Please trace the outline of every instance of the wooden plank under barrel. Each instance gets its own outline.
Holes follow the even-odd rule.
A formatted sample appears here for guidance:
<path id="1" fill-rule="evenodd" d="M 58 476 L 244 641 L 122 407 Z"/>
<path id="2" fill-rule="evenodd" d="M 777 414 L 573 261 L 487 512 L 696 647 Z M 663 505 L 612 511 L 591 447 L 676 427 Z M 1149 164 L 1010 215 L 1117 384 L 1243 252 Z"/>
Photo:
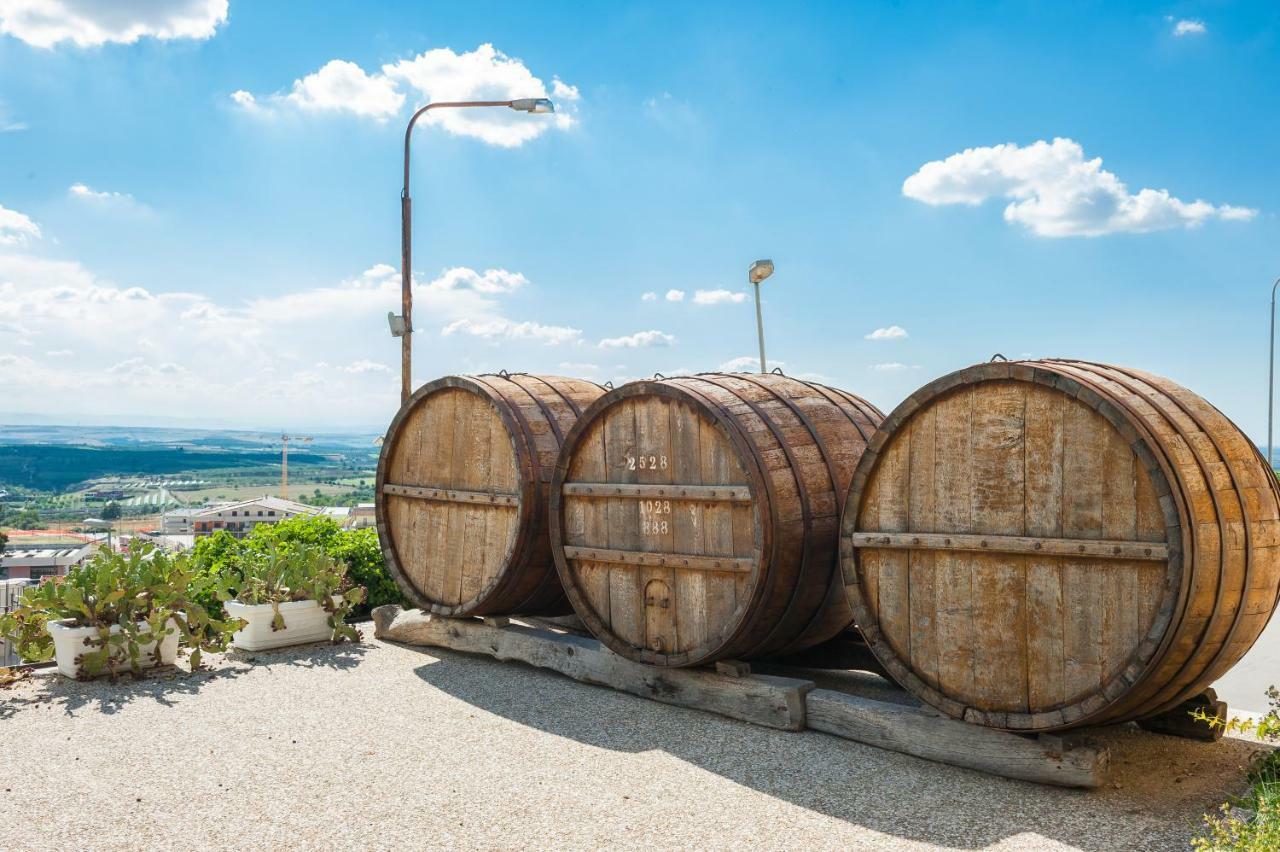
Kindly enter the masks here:
<path id="1" fill-rule="evenodd" d="M 546 525 L 547 489 L 563 438 L 583 409 L 605 391 L 590 381 L 554 376 L 503 373 L 495 375 L 449 376 L 422 386 L 395 415 L 384 440 L 378 467 L 376 517 L 381 544 L 391 574 L 405 595 L 417 606 L 437 614 L 460 617 L 509 614 L 560 615 L 571 611 L 562 591 L 550 552 Z"/>
<path id="2" fill-rule="evenodd" d="M 1276 608 L 1280 589 L 1280 503 L 1275 475 L 1250 440 L 1218 410 L 1182 386 L 1142 371 L 1076 361 L 1044 360 L 978 365 L 944 377 L 919 390 L 889 415 L 857 468 L 842 518 L 841 559 L 849 601 L 869 646 L 897 681 L 924 701 L 956 717 L 1005 730 L 1044 731 L 1138 719 L 1167 711 L 1207 688 L 1247 652 Z"/>
<path id="3" fill-rule="evenodd" d="M 706 374 L 627 384 L 598 399 L 567 436 L 552 488 L 550 524 L 557 567 L 575 610 L 596 636 L 617 653 L 638 661 L 664 666 L 686 666 L 791 653 L 829 639 L 850 624 L 851 616 L 840 585 L 836 559 L 838 516 L 852 471 L 882 415 L 874 406 L 846 392 L 776 374 Z"/>

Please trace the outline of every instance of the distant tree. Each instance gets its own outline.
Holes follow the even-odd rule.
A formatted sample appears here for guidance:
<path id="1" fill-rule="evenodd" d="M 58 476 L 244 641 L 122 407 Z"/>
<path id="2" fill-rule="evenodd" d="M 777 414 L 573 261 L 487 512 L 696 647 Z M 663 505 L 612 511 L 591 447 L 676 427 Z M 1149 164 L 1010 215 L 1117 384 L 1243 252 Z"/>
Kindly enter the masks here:
<path id="1" fill-rule="evenodd" d="M 0 550 L 2 550 L 8 540 L 8 536 L 2 531 L 0 531 Z"/>
<path id="2" fill-rule="evenodd" d="M 102 517 L 104 520 L 113 521 L 120 519 L 123 514 L 122 510 L 118 503 L 114 502 L 107 503 L 102 512 Z"/>
<path id="3" fill-rule="evenodd" d="M 38 512 L 33 509 L 23 509 L 17 513 L 13 520 L 11 525 L 17 529 L 28 530 L 40 529 L 44 524 Z"/>

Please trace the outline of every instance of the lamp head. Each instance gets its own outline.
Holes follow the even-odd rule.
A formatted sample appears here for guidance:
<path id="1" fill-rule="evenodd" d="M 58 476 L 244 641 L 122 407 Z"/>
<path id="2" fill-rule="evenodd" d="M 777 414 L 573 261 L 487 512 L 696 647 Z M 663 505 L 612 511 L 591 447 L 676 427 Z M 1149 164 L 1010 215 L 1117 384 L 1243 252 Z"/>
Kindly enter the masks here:
<path id="1" fill-rule="evenodd" d="M 405 335 L 406 325 L 403 317 L 392 312 L 388 312 L 387 319 L 392 337 L 402 337 Z"/>
<path id="2" fill-rule="evenodd" d="M 553 102 L 547 98 L 526 98 L 512 100 L 509 105 L 513 110 L 522 111 L 533 114 L 541 114 L 552 113 L 555 111 Z"/>
<path id="3" fill-rule="evenodd" d="M 774 271 L 774 265 L 772 261 L 767 259 L 764 259 L 753 262 L 749 270 L 749 280 L 754 284 L 759 284 L 772 275 Z"/>

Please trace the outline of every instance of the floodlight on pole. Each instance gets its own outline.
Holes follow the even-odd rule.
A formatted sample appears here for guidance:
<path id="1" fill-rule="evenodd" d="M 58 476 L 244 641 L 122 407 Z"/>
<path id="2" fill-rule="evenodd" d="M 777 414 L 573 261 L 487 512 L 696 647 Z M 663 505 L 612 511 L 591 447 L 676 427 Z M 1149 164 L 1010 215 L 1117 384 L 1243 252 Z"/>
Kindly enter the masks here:
<path id="1" fill-rule="evenodd" d="M 774 263 L 766 258 L 752 263 L 749 269 L 749 279 L 754 288 L 759 351 L 761 373 L 767 373 L 760 293 L 760 284 L 774 273 Z"/>
<path id="2" fill-rule="evenodd" d="M 401 267 L 402 289 L 402 312 L 398 317 L 392 313 L 388 318 L 392 334 L 402 339 L 402 405 L 408 401 L 412 391 L 411 377 L 412 335 L 414 331 L 412 319 L 411 222 L 411 202 L 409 186 L 410 170 L 410 144 L 413 129 L 418 119 L 430 109 L 448 108 L 505 107 L 530 114 L 546 114 L 554 112 L 554 104 L 549 98 L 524 98 L 500 101 L 435 102 L 420 108 L 410 118 L 405 132 L 403 162 L 403 181 L 401 199 L 402 225 L 402 250 Z"/>

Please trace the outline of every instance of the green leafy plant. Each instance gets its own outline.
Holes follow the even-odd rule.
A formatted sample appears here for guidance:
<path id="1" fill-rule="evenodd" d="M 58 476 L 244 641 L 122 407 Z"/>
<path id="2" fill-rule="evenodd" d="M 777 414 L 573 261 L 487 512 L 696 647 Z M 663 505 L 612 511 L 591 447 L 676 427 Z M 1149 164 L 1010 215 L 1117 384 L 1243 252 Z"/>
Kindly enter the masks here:
<path id="1" fill-rule="evenodd" d="M 1280 749 L 1272 749 L 1260 757 L 1249 770 L 1248 781 L 1251 786 L 1247 795 L 1233 803 L 1224 803 L 1217 813 L 1204 816 L 1204 830 L 1191 842 L 1194 848 L 1202 850 L 1239 850 L 1243 852 L 1270 852 L 1280 848 Z M 1265 742 L 1280 743 L 1280 690 L 1273 686 L 1267 690 L 1270 710 L 1259 719 L 1224 718 L 1206 714 L 1202 709 L 1192 712 L 1193 718 L 1229 732 L 1252 734 Z"/>
<path id="2" fill-rule="evenodd" d="M 273 610 L 272 631 L 285 629 L 285 622 L 279 608 L 282 603 L 306 600 L 316 600 L 328 614 L 334 643 L 344 640 L 359 641 L 360 633 L 344 621 L 352 608 L 364 601 L 365 589 L 351 582 L 347 575 L 347 565 L 315 545 L 305 544 L 291 549 L 272 546 L 261 551 L 247 550 L 228 562 L 227 568 L 219 575 L 219 596 L 224 600 L 234 600 L 247 605 L 271 604 Z"/>
<path id="3" fill-rule="evenodd" d="M 201 570 L 211 575 L 236 570 L 240 561 L 264 554 L 272 548 L 289 551 L 305 546 L 318 547 L 331 556 L 346 563 L 349 577 L 353 584 L 364 587 L 366 591 L 364 601 L 352 606 L 349 616 L 357 620 L 367 618 L 372 609 L 385 604 L 406 604 L 402 594 L 388 572 L 376 530 L 372 528 L 344 530 L 332 518 L 321 516 L 300 516 L 274 524 L 258 524 L 247 537 L 238 540 L 225 530 L 197 539 L 192 554 Z M 202 601 L 213 612 L 221 606 L 216 600 Z"/>
<path id="4" fill-rule="evenodd" d="M 141 667 L 143 646 L 156 642 L 150 653 L 158 663 L 159 641 L 176 631 L 181 645 L 190 649 L 191 668 L 200 668 L 202 651 L 223 651 L 241 620 L 214 618 L 195 599 L 212 580 L 200 578 L 191 560 L 183 555 L 171 555 L 146 543 L 123 554 L 102 550 L 85 563 L 70 570 L 65 577 L 51 579 L 25 590 L 17 608 L 0 617 L 0 634 L 14 643 L 23 658 L 39 662 L 53 658 L 54 646 L 47 626 L 54 621 L 73 627 L 93 627 L 97 633 L 86 642 L 91 649 L 74 660 L 79 678 L 90 678 L 105 674 L 115 676 L 125 667 L 137 674 Z"/>

